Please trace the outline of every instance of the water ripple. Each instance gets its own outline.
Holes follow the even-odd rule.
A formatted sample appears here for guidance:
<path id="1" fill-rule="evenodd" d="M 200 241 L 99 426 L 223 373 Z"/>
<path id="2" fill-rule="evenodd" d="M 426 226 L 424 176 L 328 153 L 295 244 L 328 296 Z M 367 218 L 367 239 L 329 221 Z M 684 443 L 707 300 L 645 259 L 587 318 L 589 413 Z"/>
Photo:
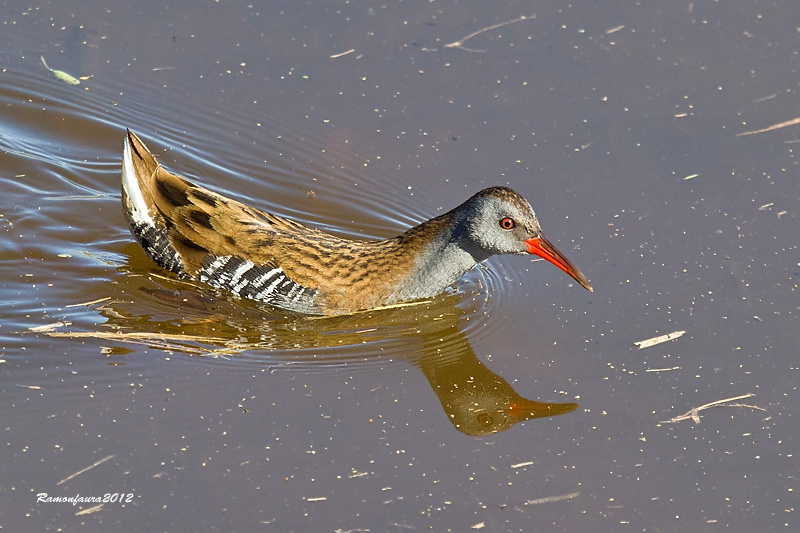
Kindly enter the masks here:
<path id="1" fill-rule="evenodd" d="M 487 327 L 487 316 L 501 312 L 515 269 L 502 261 L 471 271 L 446 294 L 420 305 L 332 319 L 284 318 L 258 306 L 167 275 L 154 266 L 131 240 L 119 208 L 119 163 L 125 126 L 138 133 L 168 169 L 253 205 L 352 238 L 382 238 L 394 236 L 414 224 L 454 207 L 467 196 L 442 206 L 397 183 L 397 169 L 388 169 L 378 155 L 358 145 L 356 133 L 343 124 L 331 124 L 320 118 L 303 118 L 259 102 L 226 107 L 235 94 L 211 95 L 209 88 L 163 71 L 164 85 L 154 88 L 151 77 L 126 76 L 124 84 L 113 79 L 93 83 L 90 90 L 76 90 L 53 81 L 48 72 L 11 70 L 0 95 L 0 103 L 12 110 L 0 125 L 0 144 L 21 170 L 16 180 L 4 179 L 4 190 L 16 207 L 3 206 L 8 231 L 21 237 L 9 239 L 7 269 L 22 269 L 40 289 L 35 297 L 24 279 L 3 289 L 21 295 L 3 332 L 30 335 L 28 328 L 60 322 L 72 324 L 35 335 L 43 344 L 51 333 L 99 347 L 142 345 L 188 356 L 177 360 L 222 368 L 255 368 L 268 372 L 319 371 L 377 372 L 394 365 L 416 365 L 433 353 L 442 361 L 472 353 L 469 340 L 492 343 L 506 332 L 504 325 Z M 220 108 L 210 110 L 182 104 L 186 93 L 219 100 Z M 150 103 L 153 93 L 161 97 L 157 114 Z M 137 360 L 128 358 L 124 364 L 138 366 Z"/>

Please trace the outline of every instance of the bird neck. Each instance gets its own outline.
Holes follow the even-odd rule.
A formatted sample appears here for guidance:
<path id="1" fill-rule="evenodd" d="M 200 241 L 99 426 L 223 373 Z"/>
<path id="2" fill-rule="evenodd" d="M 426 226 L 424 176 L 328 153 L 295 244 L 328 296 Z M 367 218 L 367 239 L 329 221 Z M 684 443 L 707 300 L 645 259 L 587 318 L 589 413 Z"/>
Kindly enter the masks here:
<path id="1" fill-rule="evenodd" d="M 414 258 L 414 264 L 406 278 L 400 282 L 391 298 L 392 302 L 431 297 L 441 293 L 475 265 L 489 256 L 485 252 L 469 246 L 464 237 L 464 225 L 455 212 L 449 212 L 412 228 L 399 237 L 399 246 L 406 249 Z"/>

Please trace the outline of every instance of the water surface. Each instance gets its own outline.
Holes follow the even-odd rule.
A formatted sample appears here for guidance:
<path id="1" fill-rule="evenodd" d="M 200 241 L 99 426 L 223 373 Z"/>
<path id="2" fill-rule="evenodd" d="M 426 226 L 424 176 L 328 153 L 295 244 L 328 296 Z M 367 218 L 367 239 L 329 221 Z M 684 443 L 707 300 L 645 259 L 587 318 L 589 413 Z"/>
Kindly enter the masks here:
<path id="1" fill-rule="evenodd" d="M 229 531 L 484 530 L 493 531 L 783 531 L 797 529 L 798 351 L 799 199 L 795 125 L 740 136 L 797 118 L 797 14 L 792 4 L 698 2 L 651 6 L 619 2 L 536 5 L 443 2 L 380 5 L 275 3 L 266 6 L 208 3 L 4 6 L 0 90 L 0 297 L 0 388 L 4 399 L 0 525 L 9 530 Z M 332 319 L 290 319 L 169 275 L 151 263 L 130 237 L 119 200 L 119 167 L 125 127 L 137 132 L 168 168 L 249 204 L 352 238 L 384 238 L 453 207 L 484 186 L 510 185 L 531 200 L 549 239 L 589 276 L 596 292 L 586 292 L 552 266 L 521 257 L 493 258 L 439 298 L 412 307 Z M 134 494 L 129 504 L 36 503 L 40 492 L 53 496 Z M 755 395 L 697 413 L 697 420 L 668 421 L 702 405 L 750 393 Z M 641 350 L 634 342 L 683 330 L 677 339 Z M 70 86 L 41 64 L 42 55 L 50 68 L 84 80 Z"/>

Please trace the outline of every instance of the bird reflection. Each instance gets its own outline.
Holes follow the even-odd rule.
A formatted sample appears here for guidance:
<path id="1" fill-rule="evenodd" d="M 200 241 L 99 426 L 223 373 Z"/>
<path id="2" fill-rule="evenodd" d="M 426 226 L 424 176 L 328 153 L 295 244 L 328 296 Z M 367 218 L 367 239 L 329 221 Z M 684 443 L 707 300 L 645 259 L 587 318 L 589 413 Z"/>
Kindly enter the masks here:
<path id="1" fill-rule="evenodd" d="M 249 302 L 230 300 L 171 278 L 149 280 L 129 274 L 120 280 L 126 295 L 136 294 L 132 301 L 110 301 L 97 308 L 115 335 L 104 337 L 199 355 L 221 355 L 249 364 L 296 368 L 361 364 L 401 359 L 420 369 L 438 398 L 447 417 L 457 430 L 467 435 L 480 436 L 504 431 L 522 421 L 574 412 L 578 405 L 574 403 L 545 403 L 523 398 L 500 376 L 491 371 L 478 359 L 462 329 L 463 318 L 470 314 L 462 308 L 463 295 L 445 295 L 424 303 L 373 310 L 329 318 L 269 316 L 268 311 Z M 121 268 L 126 272 L 142 270 L 134 266 Z M 140 254 L 133 250 L 129 256 L 133 261 Z"/>
<path id="2" fill-rule="evenodd" d="M 448 350 L 458 350 L 452 357 L 444 357 L 434 348 L 425 352 L 431 355 L 422 357 L 416 364 L 425 375 L 452 424 L 460 431 L 468 435 L 479 436 L 504 431 L 521 421 L 564 414 L 574 411 L 579 405 L 575 403 L 545 403 L 523 398 L 500 376 L 488 369 L 475 355 L 466 339 L 462 334 L 463 343 L 449 345 Z"/>

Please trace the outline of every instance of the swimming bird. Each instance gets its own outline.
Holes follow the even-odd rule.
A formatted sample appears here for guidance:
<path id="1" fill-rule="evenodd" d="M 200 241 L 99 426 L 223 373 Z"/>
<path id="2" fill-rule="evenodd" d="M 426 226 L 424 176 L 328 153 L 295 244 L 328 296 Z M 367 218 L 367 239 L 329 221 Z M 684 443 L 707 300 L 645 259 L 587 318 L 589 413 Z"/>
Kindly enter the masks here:
<path id="1" fill-rule="evenodd" d="M 133 236 L 155 263 L 181 277 L 200 281 L 215 288 L 297 314 L 318 315 L 337 315 L 436 296 L 476 265 L 495 254 L 535 254 L 556 265 L 586 289 L 593 290 L 586 277 L 545 238 L 533 209 L 525 198 L 508 187 L 491 187 L 480 191 L 454 209 L 411 228 L 395 238 L 373 241 L 348 240 L 255 208 L 218 194 L 164 169 L 136 134 L 128 130 L 122 159 L 122 204 Z"/>

